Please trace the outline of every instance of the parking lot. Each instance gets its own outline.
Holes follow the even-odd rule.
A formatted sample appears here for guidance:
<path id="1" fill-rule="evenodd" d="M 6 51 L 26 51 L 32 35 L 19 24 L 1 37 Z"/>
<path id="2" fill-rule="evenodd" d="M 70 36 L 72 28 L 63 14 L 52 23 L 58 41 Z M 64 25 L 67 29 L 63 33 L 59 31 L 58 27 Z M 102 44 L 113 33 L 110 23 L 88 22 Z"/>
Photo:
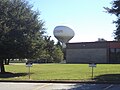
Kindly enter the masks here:
<path id="1" fill-rule="evenodd" d="M 4 82 L 0 82 L 0 90 L 120 90 L 120 84 L 87 84 L 73 83 L 63 83 L 65 84 L 61 83 L 10 83 L 6 82 L 8 83 Z"/>

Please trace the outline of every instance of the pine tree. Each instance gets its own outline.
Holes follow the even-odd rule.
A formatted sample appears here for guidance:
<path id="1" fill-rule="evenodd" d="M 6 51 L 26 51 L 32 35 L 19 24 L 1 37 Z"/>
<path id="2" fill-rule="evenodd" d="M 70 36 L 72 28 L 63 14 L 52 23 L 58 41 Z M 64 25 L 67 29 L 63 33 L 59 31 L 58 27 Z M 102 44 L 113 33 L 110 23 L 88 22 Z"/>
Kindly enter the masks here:
<path id="1" fill-rule="evenodd" d="M 115 37 L 116 40 L 120 41 L 120 0 L 114 0 L 112 3 L 112 7 L 111 8 L 105 7 L 104 7 L 107 11 L 108 13 L 113 14 L 117 16 L 117 20 L 112 23 L 115 23 L 116 25 L 116 30 L 114 31 Z"/>

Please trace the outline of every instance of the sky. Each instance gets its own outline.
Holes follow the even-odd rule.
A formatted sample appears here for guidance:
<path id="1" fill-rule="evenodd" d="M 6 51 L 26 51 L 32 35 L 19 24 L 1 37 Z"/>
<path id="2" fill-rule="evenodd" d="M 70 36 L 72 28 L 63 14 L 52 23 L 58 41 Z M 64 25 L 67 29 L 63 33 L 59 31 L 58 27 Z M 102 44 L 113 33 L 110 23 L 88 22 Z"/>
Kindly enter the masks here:
<path id="1" fill-rule="evenodd" d="M 75 36 L 68 42 L 90 42 L 97 41 L 99 37 L 100 38 L 103 38 L 108 41 L 110 41 L 114 40 L 114 36 L 113 32 L 116 28 L 114 23 L 113 25 L 113 21 L 117 19 L 116 18 L 115 15 L 113 15 L 103 12 L 105 11 L 103 7 L 111 7 L 112 5 L 110 4 L 112 0 L 28 0 L 31 5 L 33 5 L 33 10 L 36 10 L 40 11 L 40 19 L 41 19 L 46 22 L 45 23 L 46 33 L 47 31 L 46 35 L 51 36 L 51 40 L 52 38 L 56 43 L 57 41 L 58 40 L 54 37 L 53 32 L 53 31 L 55 27 L 60 25 L 67 26 L 74 30 L 75 34 Z"/>

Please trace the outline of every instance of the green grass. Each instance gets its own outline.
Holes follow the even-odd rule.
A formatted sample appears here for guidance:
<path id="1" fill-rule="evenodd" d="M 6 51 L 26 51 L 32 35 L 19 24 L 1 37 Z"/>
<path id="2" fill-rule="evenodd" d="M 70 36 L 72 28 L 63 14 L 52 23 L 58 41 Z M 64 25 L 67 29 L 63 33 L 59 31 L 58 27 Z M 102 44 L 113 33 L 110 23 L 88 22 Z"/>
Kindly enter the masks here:
<path id="1" fill-rule="evenodd" d="M 31 68 L 31 79 L 34 80 L 90 80 L 91 78 L 91 69 L 88 64 L 34 64 Z M 97 81 L 102 80 L 120 80 L 120 64 L 112 64 L 114 65 L 110 64 L 111 65 L 107 64 L 98 64 L 96 68 L 94 68 L 94 79 L 99 80 Z M 0 80 L 28 80 L 28 67 L 25 66 L 25 65 L 19 64 L 21 65 L 9 65 L 5 66 L 6 70 L 6 72 L 10 72 L 13 74 L 7 75 L 0 75 Z"/>

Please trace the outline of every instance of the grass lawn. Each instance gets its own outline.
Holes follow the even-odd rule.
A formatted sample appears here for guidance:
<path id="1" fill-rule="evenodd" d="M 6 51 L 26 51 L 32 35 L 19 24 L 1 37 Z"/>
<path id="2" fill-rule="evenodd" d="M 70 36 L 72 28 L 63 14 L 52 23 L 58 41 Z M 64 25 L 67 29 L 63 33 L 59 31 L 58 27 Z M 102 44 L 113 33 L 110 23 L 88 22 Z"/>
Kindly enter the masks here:
<path id="1" fill-rule="evenodd" d="M 34 80 L 90 80 L 91 78 L 91 69 L 88 64 L 35 64 L 31 67 L 30 72 L 31 70 L 31 79 Z M 102 80 L 120 80 L 120 64 L 98 64 L 96 68 L 94 68 L 94 79 L 99 80 L 97 81 Z M 11 72 L 11 74 L 9 75 L 0 75 L 0 80 L 28 80 L 28 67 L 25 66 L 25 64 L 15 65 L 14 64 L 12 65 L 13 64 L 5 66 L 6 72 Z"/>

